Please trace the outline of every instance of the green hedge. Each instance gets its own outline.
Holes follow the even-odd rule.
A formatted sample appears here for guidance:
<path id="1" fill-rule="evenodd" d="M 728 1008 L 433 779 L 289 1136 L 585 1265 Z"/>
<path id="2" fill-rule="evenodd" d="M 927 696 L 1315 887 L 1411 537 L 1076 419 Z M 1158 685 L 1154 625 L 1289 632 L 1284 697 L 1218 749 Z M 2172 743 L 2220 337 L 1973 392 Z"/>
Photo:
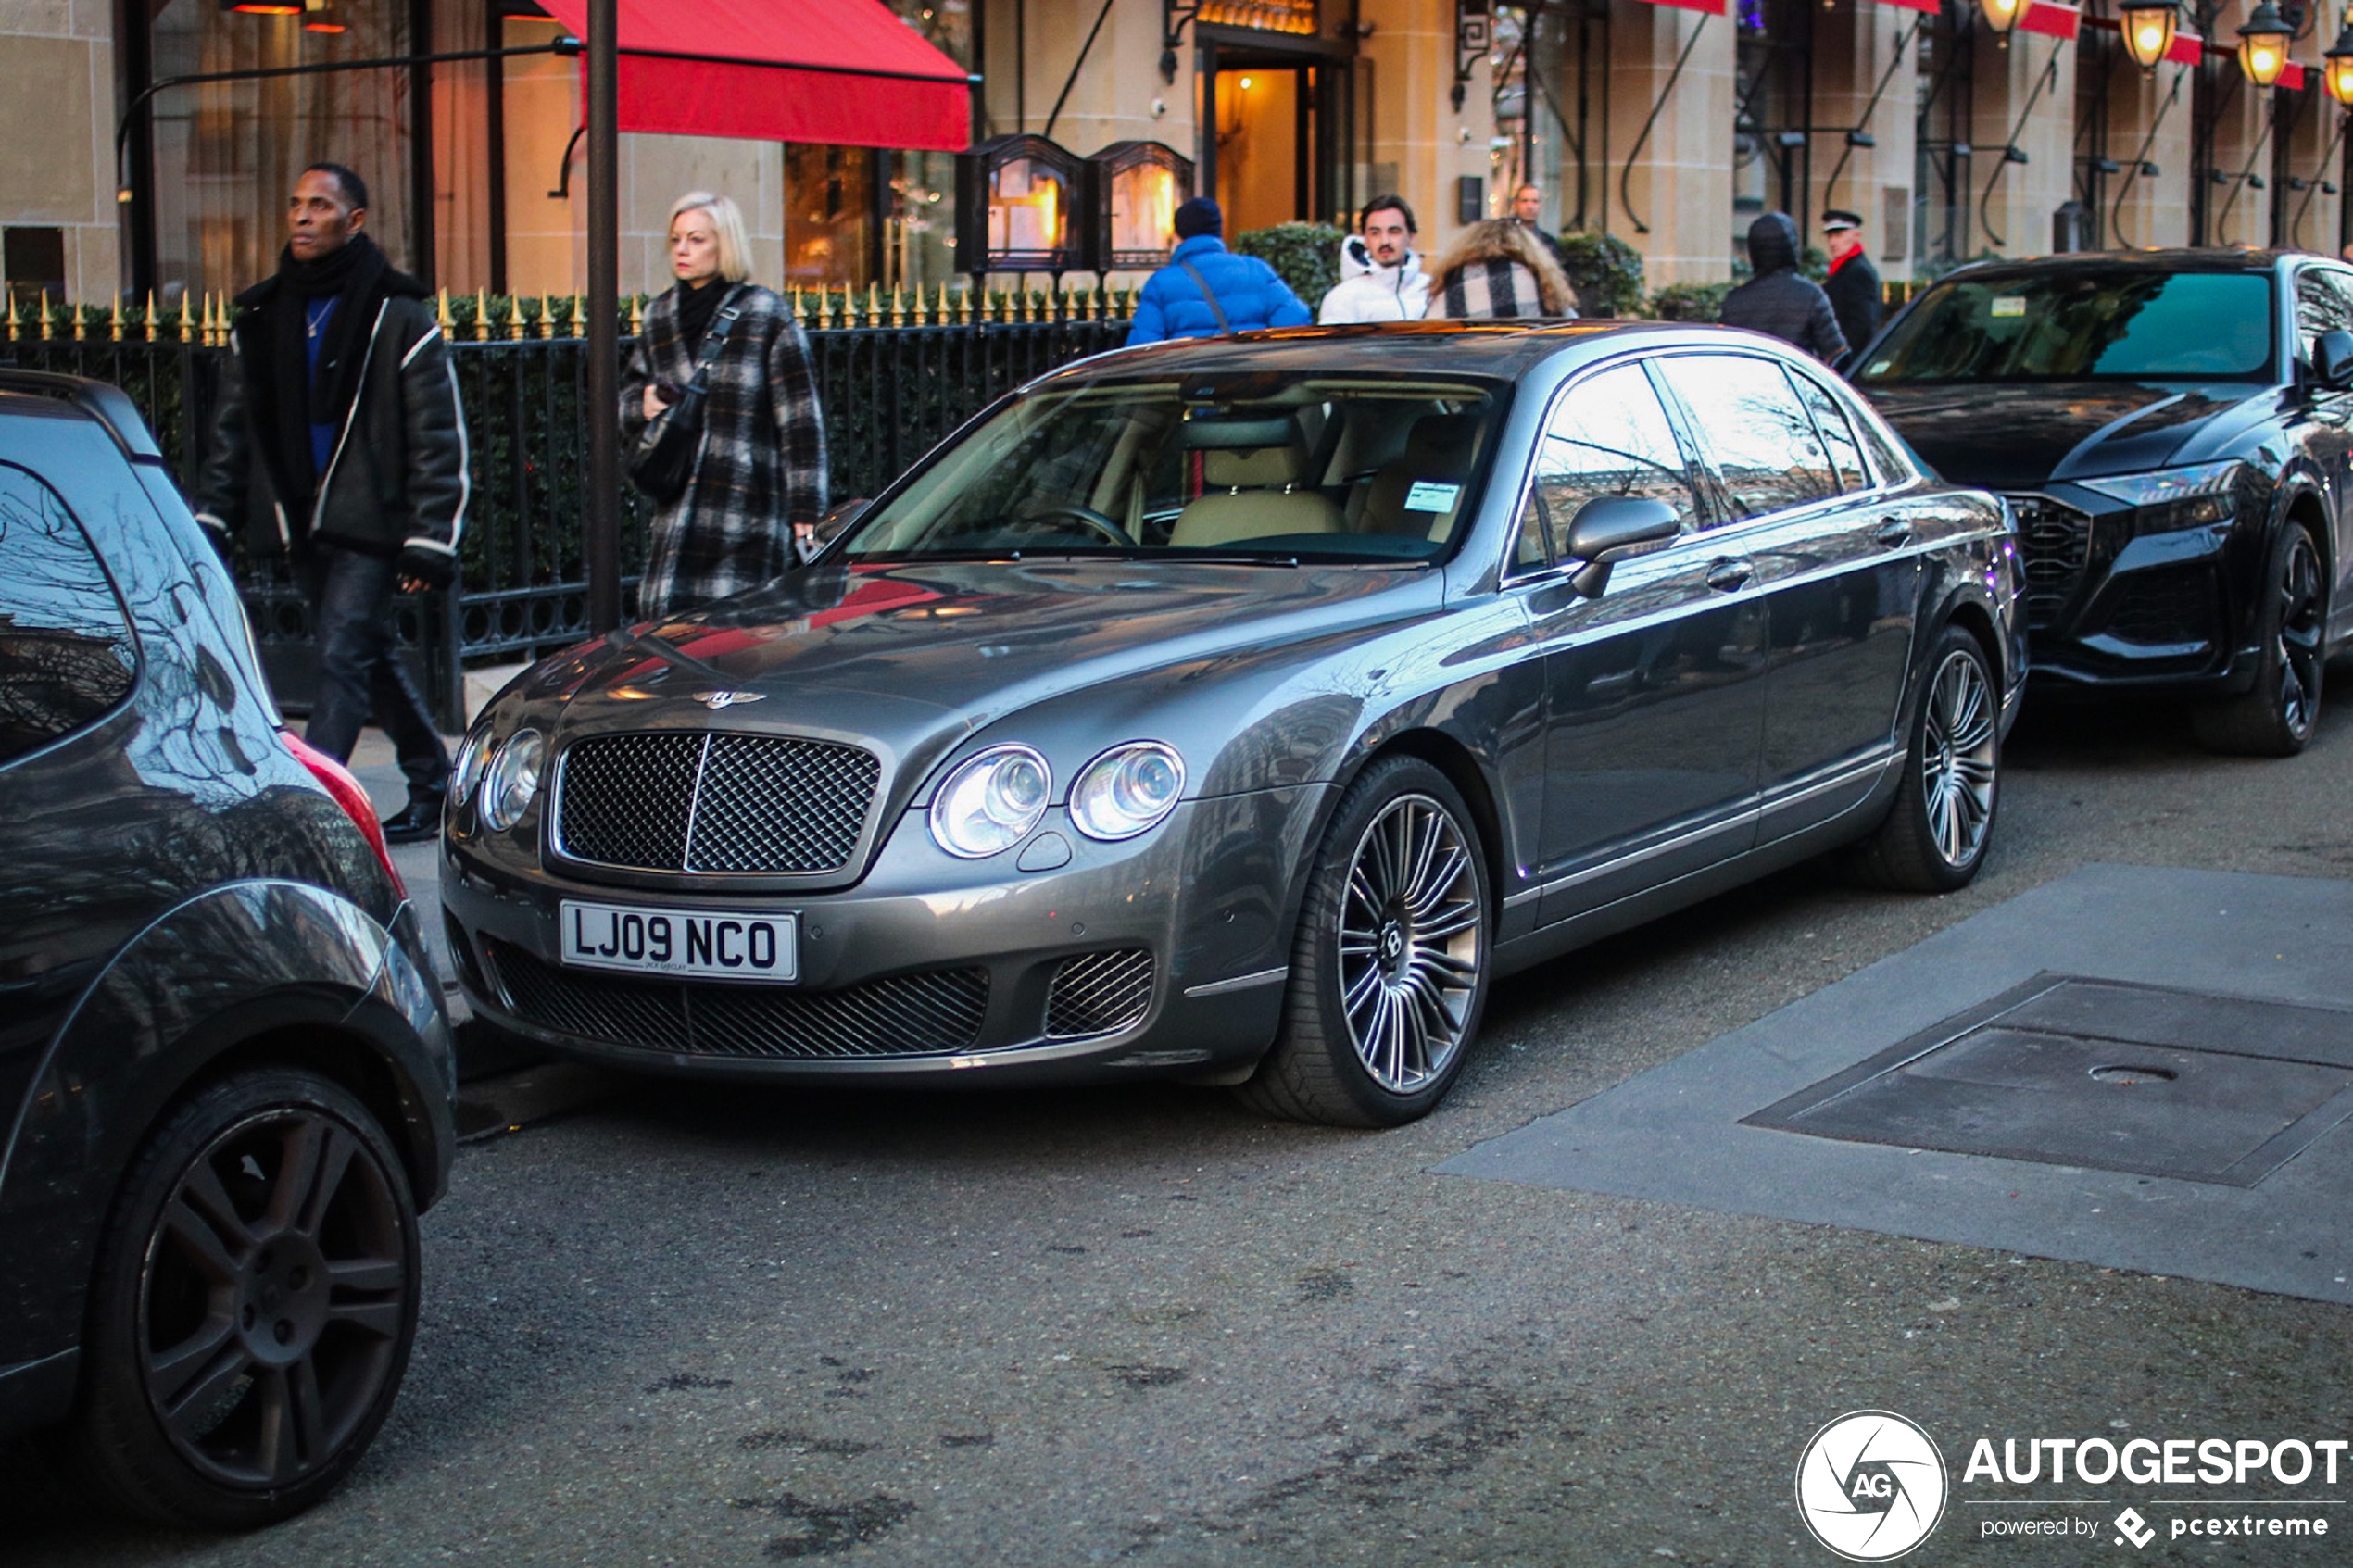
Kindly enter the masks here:
<path id="1" fill-rule="evenodd" d="M 1312 311 L 1317 310 L 1324 295 L 1339 283 L 1339 248 L 1347 236 L 1343 231 L 1327 223 L 1291 222 L 1239 233 L 1232 242 L 1233 250 L 1265 260 Z"/>
<path id="2" fill-rule="evenodd" d="M 1570 280 L 1575 288 L 1580 311 L 1596 317 L 1627 317 L 1640 314 L 1643 304 L 1644 270 L 1641 254 L 1620 237 L 1594 232 L 1569 232 L 1558 237 Z"/>

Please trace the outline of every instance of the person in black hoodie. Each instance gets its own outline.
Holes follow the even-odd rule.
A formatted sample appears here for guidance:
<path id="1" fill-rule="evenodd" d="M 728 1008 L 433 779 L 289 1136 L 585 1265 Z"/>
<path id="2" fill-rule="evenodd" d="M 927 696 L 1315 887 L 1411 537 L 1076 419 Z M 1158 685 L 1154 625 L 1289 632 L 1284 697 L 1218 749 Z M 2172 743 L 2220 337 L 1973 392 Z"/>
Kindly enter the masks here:
<path id="1" fill-rule="evenodd" d="M 446 588 L 453 580 L 469 490 L 466 434 L 454 369 L 422 282 L 396 270 L 364 230 L 368 194 L 359 175 L 336 164 L 316 164 L 300 175 L 288 207 L 288 240 L 276 274 L 238 296 L 232 355 L 222 368 L 215 428 L 195 487 L 196 513 L 225 554 L 241 533 L 252 548 L 285 553 L 312 608 L 320 670 L 305 739 L 340 762 L 347 759 L 371 713 L 394 742 L 409 791 L 406 808 L 384 822 L 386 838 L 400 843 L 437 834 L 450 759 L 413 681 L 396 657 L 392 595 Z"/>
<path id="2" fill-rule="evenodd" d="M 1835 360 L 1849 349 L 1829 298 L 1823 289 L 1798 272 L 1798 231 L 1790 217 L 1776 211 L 1763 214 L 1751 224 L 1747 247 L 1754 276 L 1727 295 L 1719 320 L 1725 324 L 1766 332 L 1795 345 L 1828 363 Z"/>

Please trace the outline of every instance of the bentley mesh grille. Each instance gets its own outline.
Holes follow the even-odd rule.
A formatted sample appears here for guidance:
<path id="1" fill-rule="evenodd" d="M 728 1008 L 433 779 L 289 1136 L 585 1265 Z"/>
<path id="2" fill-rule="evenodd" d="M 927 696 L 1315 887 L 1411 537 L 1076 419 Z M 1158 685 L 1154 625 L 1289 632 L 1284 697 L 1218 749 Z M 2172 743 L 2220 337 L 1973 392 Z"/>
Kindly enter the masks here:
<path id="1" fill-rule="evenodd" d="M 2007 497 L 2018 521 L 2025 582 L 2029 631 L 2048 629 L 2059 624 L 2079 586 L 2089 554 L 2092 520 L 2088 514 L 2041 495 L 2013 495 Z"/>
<path id="2" fill-rule="evenodd" d="M 765 986 L 679 985 L 674 983 L 612 978 L 551 965 L 507 943 L 487 944 L 506 997 L 520 1018 L 543 1027 L 611 1044 L 694 1055 L 799 1060 L 944 1054 L 968 1048 L 977 1039 L 986 1011 L 989 974 L 980 968 L 931 971 L 891 977 L 830 991 L 804 991 Z"/>
<path id="3" fill-rule="evenodd" d="M 1057 969 L 1050 986 L 1046 1010 L 1045 1033 L 1051 1037 L 1072 1037 L 1115 1032 L 1141 1020 L 1149 1007 L 1153 979 L 1153 961 L 1150 954 L 1139 950 L 1118 950 L 1082 955 L 1065 960 Z"/>
<path id="4" fill-rule="evenodd" d="M 557 850 L 573 860 L 657 872 L 813 874 L 843 870 L 856 847 L 878 784 L 881 765 L 873 753 L 856 746 L 798 737 L 683 732 L 598 736 L 574 743 L 565 753 L 559 779 Z"/>

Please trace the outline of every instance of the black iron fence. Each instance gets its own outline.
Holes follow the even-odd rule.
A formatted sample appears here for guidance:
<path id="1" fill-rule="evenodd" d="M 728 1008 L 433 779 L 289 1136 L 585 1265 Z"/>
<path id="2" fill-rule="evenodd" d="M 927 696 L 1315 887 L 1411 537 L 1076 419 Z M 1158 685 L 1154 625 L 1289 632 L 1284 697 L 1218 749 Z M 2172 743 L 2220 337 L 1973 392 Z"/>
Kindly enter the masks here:
<path id="1" fill-rule="evenodd" d="M 454 729 L 462 719 L 464 666 L 530 660 L 588 634 L 583 534 L 588 420 L 585 338 L 521 334 L 564 329 L 560 307 L 510 329 L 510 323 L 444 306 L 470 434 L 472 489 L 456 592 L 401 602 L 402 637 L 444 725 Z M 1031 377 L 1123 343 L 1129 324 L 1119 310 L 1034 296 L 985 298 L 980 307 L 901 309 L 855 308 L 846 294 L 839 311 L 800 301 L 826 424 L 833 494 L 837 499 L 875 495 L 974 413 Z M 210 309 L 182 329 L 176 315 L 158 314 L 151 340 L 143 316 L 87 312 L 6 323 L 0 358 L 21 367 L 90 376 L 121 385 L 142 410 L 183 487 L 192 483 L 211 427 L 223 346 Z M 307 706 L 313 671 L 308 609 L 276 560 L 256 559 L 241 569 L 245 596 L 280 700 L 296 711 Z M 622 556 L 625 584 L 633 586 L 644 557 L 648 508 L 634 491 L 623 496 Z"/>

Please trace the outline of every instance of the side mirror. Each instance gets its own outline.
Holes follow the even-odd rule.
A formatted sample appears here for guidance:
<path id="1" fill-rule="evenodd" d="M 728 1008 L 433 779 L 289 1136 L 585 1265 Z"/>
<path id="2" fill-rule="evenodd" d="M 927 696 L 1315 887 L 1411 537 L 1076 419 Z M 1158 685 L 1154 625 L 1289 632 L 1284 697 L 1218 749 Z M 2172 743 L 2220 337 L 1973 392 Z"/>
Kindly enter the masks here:
<path id="1" fill-rule="evenodd" d="M 2322 386 L 2334 390 L 2353 389 L 2353 332 L 2339 330 L 2323 332 L 2316 341 L 2314 354 L 2317 379 Z"/>
<path id="2" fill-rule="evenodd" d="M 1567 556 L 1582 563 L 1570 577 L 1570 584 L 1584 596 L 1598 597 L 1605 589 L 1614 564 L 1643 547 L 1671 540 L 1680 532 L 1675 508 L 1656 499 L 1633 496 L 1597 496 L 1581 505 L 1571 520 L 1565 546 Z"/>
<path id="3" fill-rule="evenodd" d="M 840 501 L 832 507 L 816 521 L 812 532 L 818 544 L 829 543 L 855 524 L 871 503 L 868 498 L 859 497 Z"/>

